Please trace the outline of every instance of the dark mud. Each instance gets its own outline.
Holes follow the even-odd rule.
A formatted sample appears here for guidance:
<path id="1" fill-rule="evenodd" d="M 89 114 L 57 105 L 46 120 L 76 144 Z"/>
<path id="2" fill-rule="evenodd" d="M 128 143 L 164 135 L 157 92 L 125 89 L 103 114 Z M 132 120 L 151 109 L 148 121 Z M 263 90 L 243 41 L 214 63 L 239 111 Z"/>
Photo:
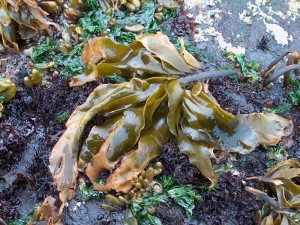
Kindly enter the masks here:
<path id="1" fill-rule="evenodd" d="M 65 209 L 63 218 L 64 224 L 80 225 L 84 224 L 95 225 L 114 225 L 123 224 L 125 216 L 125 211 L 117 212 L 111 212 L 103 210 L 100 203 L 103 202 L 103 198 L 96 200 L 91 200 L 85 203 L 80 201 L 80 199 L 76 199 L 71 201 L 66 209 Z"/>
<path id="2" fill-rule="evenodd" d="M 95 82 L 82 87 L 70 88 L 67 79 L 49 73 L 45 78 L 50 83 L 45 87 L 37 87 L 30 90 L 24 87 L 22 80 L 28 73 L 28 58 L 15 52 L 8 52 L 0 56 L 0 58 L 12 57 L 1 64 L 0 71 L 1 75 L 11 78 L 16 82 L 18 89 L 16 97 L 6 106 L 0 124 L 0 218 L 7 222 L 26 216 L 36 203 L 41 203 L 48 194 L 58 198 L 55 186 L 48 168 L 48 158 L 52 148 L 65 129 L 64 124 L 58 119 L 61 114 L 70 113 L 79 105 L 84 102 L 88 95 L 100 82 Z M 266 163 L 267 155 L 259 148 L 249 155 L 237 155 L 232 168 L 239 173 L 233 173 L 229 171 L 221 171 L 218 185 L 215 192 L 199 191 L 205 201 L 196 203 L 193 220 L 188 220 L 183 209 L 175 205 L 166 206 L 162 205 L 157 207 L 155 215 L 159 217 L 165 225 L 204 224 L 250 225 L 255 224 L 254 214 L 261 204 L 250 195 L 243 191 L 242 181 L 248 176 L 263 174 L 267 168 Z M 244 113 L 263 112 L 270 103 L 272 107 L 288 103 L 281 80 L 277 82 L 269 89 L 262 89 L 262 83 L 242 83 L 233 78 L 211 79 L 209 89 L 222 107 L 233 113 Z M 222 4 L 221 6 L 224 12 L 230 10 L 234 13 L 232 17 L 225 15 L 223 21 L 216 23 L 216 27 L 225 32 L 229 40 L 231 34 L 238 25 L 238 30 L 244 30 L 244 39 L 231 41 L 244 44 L 250 58 L 257 60 L 265 66 L 270 61 L 280 54 L 283 48 L 278 47 L 271 36 L 265 33 L 257 22 L 251 27 L 241 23 L 238 18 L 238 14 L 233 10 L 236 4 L 236 0 L 233 4 Z M 106 212 L 101 207 L 104 198 L 91 200 L 83 203 L 78 193 L 76 199 L 72 200 L 65 209 L 63 215 L 63 220 L 66 225 L 92 224 L 106 225 L 122 224 L 124 217 L 124 212 Z M 180 154 L 175 142 L 171 141 L 163 149 L 163 154 L 158 160 L 163 162 L 165 168 L 164 175 L 173 176 L 177 184 L 209 185 L 208 181 L 200 175 L 196 167 L 190 164 L 187 157 Z M 282 116 L 293 118 L 295 129 L 293 137 L 294 144 L 288 151 L 290 157 L 300 158 L 300 150 L 299 126 L 300 116 L 299 109 L 291 107 Z M 230 64 L 211 39 L 211 42 L 202 43 L 198 44 L 213 55 L 214 61 L 203 66 L 207 70 Z M 175 20 L 175 25 L 169 26 L 179 35 L 191 35 L 191 30 L 195 31 L 193 22 L 183 14 Z M 220 163 L 215 163 L 215 168 L 222 168 L 230 156 L 226 156 Z M 264 35 L 269 38 L 264 45 L 260 44 Z M 288 47 L 297 48 L 298 45 L 294 44 Z M 268 46 L 264 48 L 257 48 L 263 45 Z M 294 24 L 288 26 L 294 29 Z"/>
<path id="3" fill-rule="evenodd" d="M 7 221 L 11 221 L 26 216 L 35 204 L 42 202 L 47 195 L 57 196 L 55 185 L 48 169 L 48 159 L 51 149 L 65 129 L 64 124 L 58 120 L 58 116 L 65 112 L 70 113 L 79 105 L 83 103 L 88 95 L 94 88 L 97 84 L 96 83 L 80 88 L 71 89 L 68 85 L 68 80 L 60 77 L 53 77 L 48 79 L 50 87 L 29 89 L 25 88 L 19 79 L 15 79 L 19 89 L 16 96 L 5 108 L 2 120 L 0 122 L 0 178 L 0 216 Z M 23 75 L 18 72 L 15 76 L 19 78 Z"/>

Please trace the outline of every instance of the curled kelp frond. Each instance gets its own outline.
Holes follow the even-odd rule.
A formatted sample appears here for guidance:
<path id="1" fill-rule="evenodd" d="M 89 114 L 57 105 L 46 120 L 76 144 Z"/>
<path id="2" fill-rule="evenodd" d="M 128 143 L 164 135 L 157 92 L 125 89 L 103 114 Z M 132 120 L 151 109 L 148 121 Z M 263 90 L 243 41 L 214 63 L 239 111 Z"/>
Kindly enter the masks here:
<path id="1" fill-rule="evenodd" d="M 107 37 L 99 37 L 90 39 L 85 45 L 82 55 L 82 60 L 85 64 L 85 73 L 72 78 L 70 85 L 75 86 L 82 85 L 101 77 L 105 77 L 115 73 L 120 75 L 131 76 L 136 76 L 145 78 L 149 77 L 158 76 L 185 75 L 191 73 L 192 69 L 199 68 L 200 66 L 199 62 L 189 53 L 185 50 L 184 45 L 182 45 L 183 55 L 178 52 L 173 44 L 169 40 L 167 36 L 161 33 L 155 34 L 146 34 L 137 36 L 136 41 L 129 46 L 124 45 L 116 42 Z"/>
<path id="2" fill-rule="evenodd" d="M 31 222 L 27 222 L 28 225 L 40 224 L 41 222 L 39 221 L 44 221 L 49 225 L 62 225 L 61 219 L 59 215 L 55 212 L 55 204 L 56 200 L 51 196 L 47 196 L 49 197 L 46 197 L 42 205 L 38 206 L 34 212 L 33 216 L 33 220 Z"/>
<path id="3" fill-rule="evenodd" d="M 290 225 L 294 225 L 299 224 L 300 220 L 300 161 L 293 159 L 289 159 L 275 165 L 267 172 L 265 176 L 259 177 L 249 177 L 248 180 L 257 180 L 258 184 L 258 189 L 250 187 L 246 187 L 245 190 L 253 194 L 266 203 L 258 212 L 257 215 L 260 225 L 272 225 L 270 224 L 279 225 L 283 224 Z"/>
<path id="4" fill-rule="evenodd" d="M 131 181 L 132 177 L 138 175 L 143 169 L 147 167 L 151 159 L 158 157 L 161 153 L 161 147 L 169 141 L 169 132 L 168 127 L 166 122 L 167 116 L 165 112 L 161 112 L 160 115 L 155 114 L 155 119 L 153 122 L 153 126 L 148 130 L 146 134 L 141 137 L 138 143 L 138 148 L 129 153 L 123 158 L 121 162 L 121 166 L 116 169 L 110 176 L 107 181 L 106 187 L 110 189 L 114 189 L 118 191 L 127 192 L 131 189 L 132 185 L 133 185 Z"/>
<path id="5" fill-rule="evenodd" d="M 292 122 L 275 114 L 265 114 L 233 115 L 225 111 L 208 95 L 204 93 L 201 84 L 197 83 L 191 90 L 183 88 L 177 80 L 171 77 L 155 77 L 144 80 L 134 78 L 129 82 L 118 84 L 106 84 L 98 86 L 91 94 L 83 105 L 79 106 L 73 113 L 66 124 L 67 129 L 52 150 L 50 158 L 50 169 L 61 195 L 61 199 L 64 203 L 75 188 L 77 173 L 77 160 L 79 154 L 79 161 L 80 169 L 87 174 L 96 189 L 102 191 L 113 189 L 122 192 L 128 192 L 133 184 L 131 179 L 145 169 L 150 161 L 161 154 L 161 146 L 167 143 L 171 133 L 177 137 L 180 151 L 188 156 L 191 162 L 196 165 L 202 174 L 213 182 L 211 187 L 215 187 L 217 180 L 217 175 L 210 160 L 214 150 L 237 152 L 243 154 L 249 153 L 258 145 L 273 145 L 278 143 L 282 137 L 286 135 L 285 130 Z M 94 127 L 83 146 L 82 151 L 79 142 L 82 133 L 86 125 L 97 113 L 105 117 L 107 121 L 102 125 Z M 101 186 L 95 181 L 104 170 L 112 171 L 105 184 Z"/>
<path id="6" fill-rule="evenodd" d="M 0 6 L 0 32 L 2 40 L 4 47 L 9 47 L 9 43 L 17 50 L 19 50 L 18 41 L 19 35 L 21 39 L 28 39 L 32 38 L 37 35 L 38 31 L 42 30 L 49 31 L 49 27 L 52 25 L 59 29 L 61 28 L 55 23 L 49 21 L 44 18 L 49 14 L 40 8 L 36 0 L 11 0 L 9 1 L 4 1 Z"/>
<path id="7" fill-rule="evenodd" d="M 184 40 L 181 36 L 180 41 L 181 47 L 183 54 L 183 56 L 186 62 L 191 66 L 196 68 L 200 68 L 201 66 L 201 65 L 186 49 L 184 44 Z"/>

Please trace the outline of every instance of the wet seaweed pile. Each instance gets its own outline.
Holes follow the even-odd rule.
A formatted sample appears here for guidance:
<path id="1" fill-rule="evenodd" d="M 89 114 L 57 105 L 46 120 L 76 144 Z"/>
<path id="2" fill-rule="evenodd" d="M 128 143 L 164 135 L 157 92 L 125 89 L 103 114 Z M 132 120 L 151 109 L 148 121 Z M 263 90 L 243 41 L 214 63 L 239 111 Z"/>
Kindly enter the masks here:
<path id="1" fill-rule="evenodd" d="M 194 45 L 192 39 L 198 25 L 186 9 L 176 1 L 70 1 L 64 5 L 59 0 L 36 3 L 32 0 L 0 4 L 0 33 L 2 37 L 0 71 L 0 218 L 9 224 L 38 224 L 45 219 L 50 224 L 179 224 L 273 224 L 287 223 L 293 225 L 299 220 L 298 193 L 294 188 L 299 188 L 299 113 L 299 56 L 297 52 L 286 52 L 276 59 L 263 71 L 258 61 L 247 59 L 244 54 L 224 53 L 228 66 L 218 67 L 219 71 L 213 71 L 218 62 L 206 64 L 213 58 Z M 270 179 L 266 170 L 272 167 L 274 172 L 281 161 L 292 173 L 281 177 L 279 182 Z M 9 46 L 19 50 L 32 41 L 39 44 L 21 53 L 2 49 Z M 287 64 L 277 70 L 280 62 L 287 55 Z M 27 17 L 21 19 L 17 16 L 19 12 L 27 12 Z M 284 87 L 276 80 L 284 74 Z M 289 192 L 286 197 L 281 192 L 283 185 Z M 261 177 L 266 184 L 267 188 L 260 188 Z M 130 134 L 128 138 L 123 138 L 126 129 Z M 12 27 L 18 27 L 17 35 L 12 31 Z M 255 176 L 258 186 L 254 181 L 248 176 Z M 279 201 L 280 206 L 274 203 L 272 198 Z M 29 21 L 38 21 L 33 27 Z M 294 183 L 287 188 L 285 182 Z M 261 49 L 268 50 L 261 42 Z"/>

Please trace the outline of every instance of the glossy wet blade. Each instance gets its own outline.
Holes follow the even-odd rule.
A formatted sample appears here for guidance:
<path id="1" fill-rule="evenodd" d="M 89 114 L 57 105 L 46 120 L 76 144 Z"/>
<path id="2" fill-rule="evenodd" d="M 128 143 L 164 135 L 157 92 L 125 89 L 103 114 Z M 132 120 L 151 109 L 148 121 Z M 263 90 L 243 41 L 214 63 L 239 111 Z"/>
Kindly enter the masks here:
<path id="1" fill-rule="evenodd" d="M 170 131 L 173 135 L 177 136 L 177 129 L 179 121 L 181 108 L 181 104 L 180 103 L 183 97 L 184 90 L 181 87 L 178 81 L 172 81 L 171 83 L 170 81 L 166 88 L 166 91 L 168 95 L 168 103 L 169 111 L 167 121 Z"/>
<path id="2" fill-rule="evenodd" d="M 99 78 L 105 77 L 116 73 L 123 76 L 127 76 L 136 71 L 142 72 L 143 74 L 147 74 L 147 76 L 153 76 L 153 75 L 157 76 L 170 75 L 168 71 L 166 71 L 162 68 L 162 64 L 152 56 L 150 52 L 146 51 L 143 47 L 133 52 L 129 51 L 123 59 L 119 58 L 116 62 L 109 62 L 110 60 L 104 60 L 96 65 L 90 62 L 86 63 L 84 70 L 84 74 L 79 75 L 71 78 L 70 86 L 77 86 L 85 84 L 85 83 L 93 81 Z M 111 53 L 113 51 L 107 51 Z"/>
<path id="3" fill-rule="evenodd" d="M 88 137 L 85 141 L 83 145 L 82 149 L 80 153 L 80 160 L 82 164 L 89 163 L 91 160 L 93 155 L 98 153 L 102 145 L 108 137 L 110 132 L 115 128 L 118 122 L 121 118 L 121 114 L 116 116 L 112 118 L 109 118 L 108 122 L 107 122 L 100 126 L 94 126 L 90 132 Z"/>
<path id="4" fill-rule="evenodd" d="M 275 114 L 267 113 L 268 114 L 256 113 L 258 114 L 241 115 L 237 115 L 236 118 L 237 118 L 241 121 L 249 126 L 258 134 L 259 138 L 259 144 L 264 145 L 276 145 L 281 139 L 281 137 L 286 136 L 285 132 L 284 132 L 287 127 L 291 125 L 292 121 L 291 121 L 280 116 Z"/>
<path id="5" fill-rule="evenodd" d="M 120 62 L 124 56 L 128 54 L 129 51 L 130 53 L 130 49 L 128 46 L 118 43 L 114 41 L 108 37 L 98 37 L 90 39 L 84 46 L 84 49 L 82 55 L 82 61 L 85 63 L 89 62 L 90 63 L 97 63 L 100 61 L 98 60 L 103 60 L 108 63 L 113 63 Z"/>
<path id="6" fill-rule="evenodd" d="M 209 148 L 205 146 L 193 141 L 187 137 L 186 136 L 182 131 L 179 131 L 178 142 L 178 147 L 179 145 L 180 152 L 188 156 L 191 163 L 197 166 L 197 167 L 203 175 L 211 181 L 211 188 L 216 186 L 218 179 L 218 177 L 211 163 L 210 159 L 213 153 L 213 148 Z"/>
<path id="7" fill-rule="evenodd" d="M 184 45 L 184 39 L 181 37 L 180 39 L 181 47 L 183 54 L 183 56 L 186 62 L 191 66 L 199 69 L 200 67 L 201 69 L 201 65 L 194 56 L 189 53 L 186 49 Z"/>
<path id="8" fill-rule="evenodd" d="M 165 91 L 165 84 L 161 84 L 157 90 L 157 91 L 152 94 L 147 100 L 144 107 L 144 112 L 145 124 L 146 128 L 147 128 L 152 125 L 153 115 L 161 103 L 165 100 L 166 100 L 167 95 Z"/>
<path id="9" fill-rule="evenodd" d="M 94 155 L 91 162 L 86 169 L 86 174 L 93 183 L 95 180 L 104 169 L 109 170 L 113 168 L 120 160 L 121 158 L 131 150 L 138 141 L 141 131 L 144 127 L 143 108 L 139 107 L 140 108 L 136 108 L 124 111 L 123 117 L 119 120 L 117 125 L 115 129 L 111 132 L 101 147 L 98 153 Z M 94 184 L 94 188 L 98 188 L 97 184 Z"/>
<path id="10" fill-rule="evenodd" d="M 156 55 L 162 60 L 168 63 L 178 70 L 187 73 L 191 73 L 190 69 L 185 61 L 178 52 L 175 47 L 169 40 L 169 38 L 165 35 L 159 32 L 156 34 L 145 34 L 137 36 L 136 40 L 142 43 L 145 48 L 152 53 Z"/>
<path id="11" fill-rule="evenodd" d="M 65 202 L 68 197 L 70 189 L 74 189 L 77 175 L 77 160 L 79 149 L 79 140 L 86 124 L 98 113 L 103 114 L 112 110 L 116 110 L 122 107 L 122 111 L 135 105 L 146 99 L 157 90 L 158 85 L 154 84 L 149 84 L 145 81 L 134 79 L 129 82 L 117 85 L 107 84 L 98 86 L 91 94 L 83 105 L 79 106 L 73 113 L 66 123 L 67 129 L 53 148 L 49 159 L 50 163 L 49 167 L 57 185 L 58 191 L 62 192 L 61 201 Z"/>
<path id="12" fill-rule="evenodd" d="M 162 83 L 153 94 L 149 96 L 144 106 L 139 108 L 131 109 L 124 111 L 124 116 L 118 123 L 115 129 L 111 132 L 106 140 L 101 147 L 99 152 L 93 156 L 92 163 L 88 165 L 86 172 L 89 177 L 92 181 L 100 174 L 103 169 L 107 169 L 108 170 L 115 166 L 125 154 L 132 149 L 132 148 L 137 142 L 139 138 L 141 132 L 143 128 L 144 129 L 146 122 L 149 127 L 152 122 L 152 117 L 154 112 L 160 103 L 162 102 L 166 95 L 164 93 L 164 86 Z M 103 190 L 110 187 L 109 186 L 101 187 L 96 184 L 93 185 L 99 190 Z M 136 116 L 133 116 L 132 113 L 136 113 Z"/>
<path id="13" fill-rule="evenodd" d="M 245 154 L 249 153 L 254 150 L 257 145 L 262 144 L 271 144 L 276 143 L 285 135 L 284 130 L 290 123 L 288 120 L 276 115 L 270 114 L 265 114 L 233 115 L 223 110 L 214 100 L 209 98 L 206 94 L 200 91 L 194 91 L 197 89 L 202 89 L 201 85 L 192 91 L 185 90 L 180 104 L 181 108 L 180 115 L 180 120 L 176 118 L 177 124 L 172 125 L 173 132 L 176 133 L 175 127 L 180 125 L 181 131 L 181 137 L 178 141 L 183 143 L 179 147 L 185 146 L 184 148 L 186 153 L 193 162 L 198 167 L 202 174 L 212 181 L 212 187 L 216 184 L 217 178 L 210 161 L 210 157 L 213 149 L 224 151 L 230 151 Z M 174 80 L 172 85 L 176 85 Z M 202 166 L 201 162 L 206 162 Z M 173 113 L 177 111 L 173 110 Z"/>
<path id="14" fill-rule="evenodd" d="M 124 157 L 125 158 L 121 161 L 121 165 L 109 177 L 106 184 L 107 187 L 123 192 L 128 192 L 132 186 L 131 180 L 134 175 L 138 175 L 149 164 L 150 160 L 160 155 L 161 153 L 161 147 L 168 142 L 170 134 L 168 128 L 166 121 L 167 112 L 160 112 L 155 114 L 152 125 L 140 139 L 138 145 L 138 149 L 134 150 Z"/>

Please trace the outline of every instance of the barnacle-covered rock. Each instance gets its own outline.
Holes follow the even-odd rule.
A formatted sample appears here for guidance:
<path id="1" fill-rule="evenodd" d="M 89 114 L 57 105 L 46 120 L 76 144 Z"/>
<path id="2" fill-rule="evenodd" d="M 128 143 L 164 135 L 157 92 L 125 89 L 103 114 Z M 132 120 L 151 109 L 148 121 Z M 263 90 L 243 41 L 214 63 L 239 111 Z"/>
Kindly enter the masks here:
<path id="1" fill-rule="evenodd" d="M 4 47 L 9 47 L 10 43 L 15 49 L 19 50 L 18 41 L 19 36 L 22 39 L 29 39 L 35 37 L 39 31 L 43 30 L 48 32 L 51 25 L 55 26 L 57 29 L 61 29 L 57 24 L 49 21 L 44 17 L 49 14 L 41 8 L 35 0 L 12 0 L 8 1 L 0 2 L 0 32 L 2 40 Z"/>

